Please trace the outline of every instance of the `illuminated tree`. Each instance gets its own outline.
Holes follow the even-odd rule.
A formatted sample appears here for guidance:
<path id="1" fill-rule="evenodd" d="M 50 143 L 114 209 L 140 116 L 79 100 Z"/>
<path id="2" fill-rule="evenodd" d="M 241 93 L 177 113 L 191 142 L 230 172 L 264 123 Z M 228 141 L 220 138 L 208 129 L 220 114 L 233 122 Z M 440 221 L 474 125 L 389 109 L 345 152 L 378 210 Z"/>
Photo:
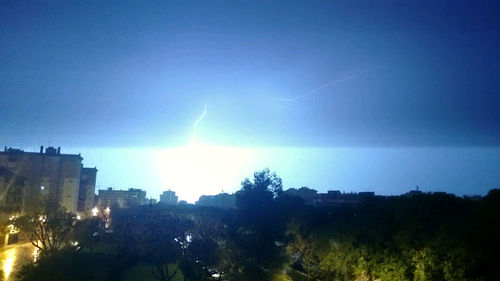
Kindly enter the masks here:
<path id="1" fill-rule="evenodd" d="M 223 268 L 224 252 L 232 250 L 227 247 L 227 242 L 229 238 L 227 231 L 227 224 L 226 217 L 227 211 L 219 208 L 203 207 L 194 209 L 192 213 L 193 225 L 189 232 L 189 242 L 183 253 L 183 257 L 181 263 L 181 269 L 186 280 L 200 281 L 205 280 L 212 280 L 212 276 L 222 277 L 227 270 Z M 235 262 L 230 260 L 228 262 Z"/>
<path id="2" fill-rule="evenodd" d="M 319 259 L 318 250 L 315 242 L 312 237 L 304 237 L 306 236 L 301 230 L 301 226 L 296 222 L 290 224 L 287 231 L 287 235 L 291 237 L 291 241 L 287 245 L 287 250 L 291 255 L 292 257 L 296 257 L 297 261 L 295 263 L 299 263 L 304 270 L 307 280 L 315 280 L 320 277 L 319 264 L 320 260 Z"/>
<path id="3" fill-rule="evenodd" d="M 76 217 L 75 215 L 59 207 L 46 207 L 45 212 L 28 214 L 15 219 L 13 222 L 15 226 L 19 228 L 28 238 L 32 244 L 34 246 L 40 250 L 40 254 L 51 256 L 62 250 L 69 249 L 73 249 L 75 245 L 71 243 Z"/>

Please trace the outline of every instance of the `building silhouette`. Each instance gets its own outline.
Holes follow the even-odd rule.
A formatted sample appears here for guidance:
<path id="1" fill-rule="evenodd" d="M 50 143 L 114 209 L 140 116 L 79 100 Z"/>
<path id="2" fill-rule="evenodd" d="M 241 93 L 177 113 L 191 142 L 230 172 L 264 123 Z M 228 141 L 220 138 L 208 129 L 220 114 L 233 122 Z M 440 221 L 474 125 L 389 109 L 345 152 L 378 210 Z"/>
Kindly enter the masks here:
<path id="1" fill-rule="evenodd" d="M 97 170 L 96 168 L 84 168 L 82 164 L 83 159 L 80 154 L 62 154 L 60 148 L 49 147 L 44 150 L 42 145 L 39 152 L 26 152 L 22 150 L 5 147 L 3 152 L 0 152 L 0 166 L 4 171 L 4 179 L 12 176 L 10 180 L 16 182 L 15 187 L 4 182 L 0 188 L 13 196 L 15 195 L 17 207 L 23 212 L 34 206 L 32 202 L 38 202 L 39 199 L 45 198 L 51 202 L 57 203 L 68 211 L 75 213 L 84 213 L 89 212 L 93 203 Z M 8 175 L 6 171 L 10 172 L 11 176 Z M 5 199 L 0 198 L 0 201 Z"/>
<path id="2" fill-rule="evenodd" d="M 174 191 L 168 190 L 169 191 L 165 191 L 161 194 L 160 195 L 160 199 L 159 203 L 162 204 L 171 204 L 169 205 L 177 204 L 178 202 L 178 197 Z"/>
<path id="3" fill-rule="evenodd" d="M 314 206 L 327 206 L 331 207 L 350 206 L 356 206 L 360 204 L 365 201 L 375 197 L 375 193 L 373 192 L 346 193 L 343 193 L 339 190 L 330 190 L 325 193 L 318 193 L 314 199 Z"/>
<path id="4" fill-rule="evenodd" d="M 95 187 L 96 180 L 97 170 L 96 168 L 82 168 L 81 170 L 80 183 L 80 187 L 78 197 L 78 211 L 88 213 L 90 213 L 92 208 L 94 207 Z"/>
<path id="5" fill-rule="evenodd" d="M 104 209 L 108 207 L 115 208 L 125 208 L 143 205 L 151 203 L 146 197 L 146 191 L 139 189 L 131 188 L 127 190 L 116 190 L 110 187 L 105 190 L 98 190 L 98 205 L 100 209 Z"/>

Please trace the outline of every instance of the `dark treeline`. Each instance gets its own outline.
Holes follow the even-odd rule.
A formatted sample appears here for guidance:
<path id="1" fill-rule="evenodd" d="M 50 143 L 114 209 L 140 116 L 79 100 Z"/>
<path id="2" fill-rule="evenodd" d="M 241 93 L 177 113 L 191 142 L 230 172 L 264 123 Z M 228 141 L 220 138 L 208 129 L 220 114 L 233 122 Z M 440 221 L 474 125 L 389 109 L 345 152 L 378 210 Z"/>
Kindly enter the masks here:
<path id="1" fill-rule="evenodd" d="M 268 170 L 255 173 L 253 181 L 246 179 L 237 194 L 237 210 L 189 206 L 167 206 L 150 205 L 133 208 L 112 210 L 110 217 L 76 221 L 67 213 L 50 209 L 43 218 L 33 214 L 19 219 L 17 224 L 23 231 L 36 234 L 44 230 L 52 244 L 41 247 L 41 256 L 37 262 L 24 267 L 18 277 L 22 280 L 286 280 L 500 280 L 500 190 L 493 190 L 480 200 L 469 200 L 446 194 L 417 194 L 410 196 L 374 197 L 357 206 L 318 208 L 304 204 L 302 199 L 282 193 L 282 180 Z M 138 277 L 129 277 L 139 271 L 145 273 Z"/>

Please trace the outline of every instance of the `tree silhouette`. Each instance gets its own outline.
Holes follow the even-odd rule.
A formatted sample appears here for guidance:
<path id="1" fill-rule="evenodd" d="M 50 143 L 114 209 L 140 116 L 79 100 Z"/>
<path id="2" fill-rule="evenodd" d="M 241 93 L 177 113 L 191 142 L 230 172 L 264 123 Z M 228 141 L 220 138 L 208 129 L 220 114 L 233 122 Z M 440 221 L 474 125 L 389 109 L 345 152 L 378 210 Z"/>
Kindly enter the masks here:
<path id="1" fill-rule="evenodd" d="M 236 193 L 236 199 L 238 209 L 237 216 L 237 222 L 238 226 L 234 228 L 233 237 L 234 244 L 238 250 L 234 252 L 238 257 L 240 274 L 231 278 L 235 280 L 270 280 L 271 276 L 281 269 L 284 259 L 284 251 L 276 245 L 276 242 L 282 239 L 283 235 L 278 224 L 275 222 L 277 217 L 275 200 L 282 192 L 282 181 L 275 173 L 271 173 L 269 169 L 265 169 L 259 172 L 255 172 L 253 182 L 248 179 L 243 180 L 241 190 Z"/>
<path id="2" fill-rule="evenodd" d="M 167 209 L 158 207 L 143 206 L 124 210 L 118 210 L 114 212 L 113 221 L 113 229 L 116 234 L 120 249 L 120 253 L 134 259 L 138 262 L 143 262 L 151 266 L 153 276 L 158 280 L 163 281 L 170 281 L 174 279 L 180 268 L 180 262 L 183 258 L 184 252 L 189 243 L 188 239 L 189 229 L 191 226 L 191 221 L 182 214 L 176 214 Z"/>
<path id="3" fill-rule="evenodd" d="M 236 203 L 238 208 L 245 218 L 259 217 L 260 216 L 271 208 L 273 204 L 273 199 L 282 193 L 282 180 L 275 173 L 271 173 L 267 168 L 259 172 L 255 172 L 253 182 L 248 178 L 243 181 L 241 190 L 236 193 Z"/>

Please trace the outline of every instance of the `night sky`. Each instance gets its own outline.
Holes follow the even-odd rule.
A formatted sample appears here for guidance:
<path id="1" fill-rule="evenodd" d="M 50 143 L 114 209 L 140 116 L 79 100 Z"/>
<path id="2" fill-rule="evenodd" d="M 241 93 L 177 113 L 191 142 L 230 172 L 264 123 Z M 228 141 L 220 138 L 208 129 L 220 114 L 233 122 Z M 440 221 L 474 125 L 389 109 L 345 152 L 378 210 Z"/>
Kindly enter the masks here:
<path id="1" fill-rule="evenodd" d="M 282 177 L 286 188 L 308 186 L 319 190 L 374 191 L 380 194 L 401 194 L 419 185 L 423 191 L 445 191 L 460 194 L 482 194 L 500 185 L 500 6 L 499 1 L 324 1 L 135 1 L 110 2 L 106 1 L 0 1 L 0 144 L 37 152 L 40 145 L 62 146 L 62 153 L 82 153 L 85 165 L 98 167 L 98 188 L 144 188 L 152 197 L 169 188 L 178 192 L 181 198 L 193 202 L 199 195 L 238 190 L 241 180 L 252 175 L 253 171 L 268 167 Z"/>

